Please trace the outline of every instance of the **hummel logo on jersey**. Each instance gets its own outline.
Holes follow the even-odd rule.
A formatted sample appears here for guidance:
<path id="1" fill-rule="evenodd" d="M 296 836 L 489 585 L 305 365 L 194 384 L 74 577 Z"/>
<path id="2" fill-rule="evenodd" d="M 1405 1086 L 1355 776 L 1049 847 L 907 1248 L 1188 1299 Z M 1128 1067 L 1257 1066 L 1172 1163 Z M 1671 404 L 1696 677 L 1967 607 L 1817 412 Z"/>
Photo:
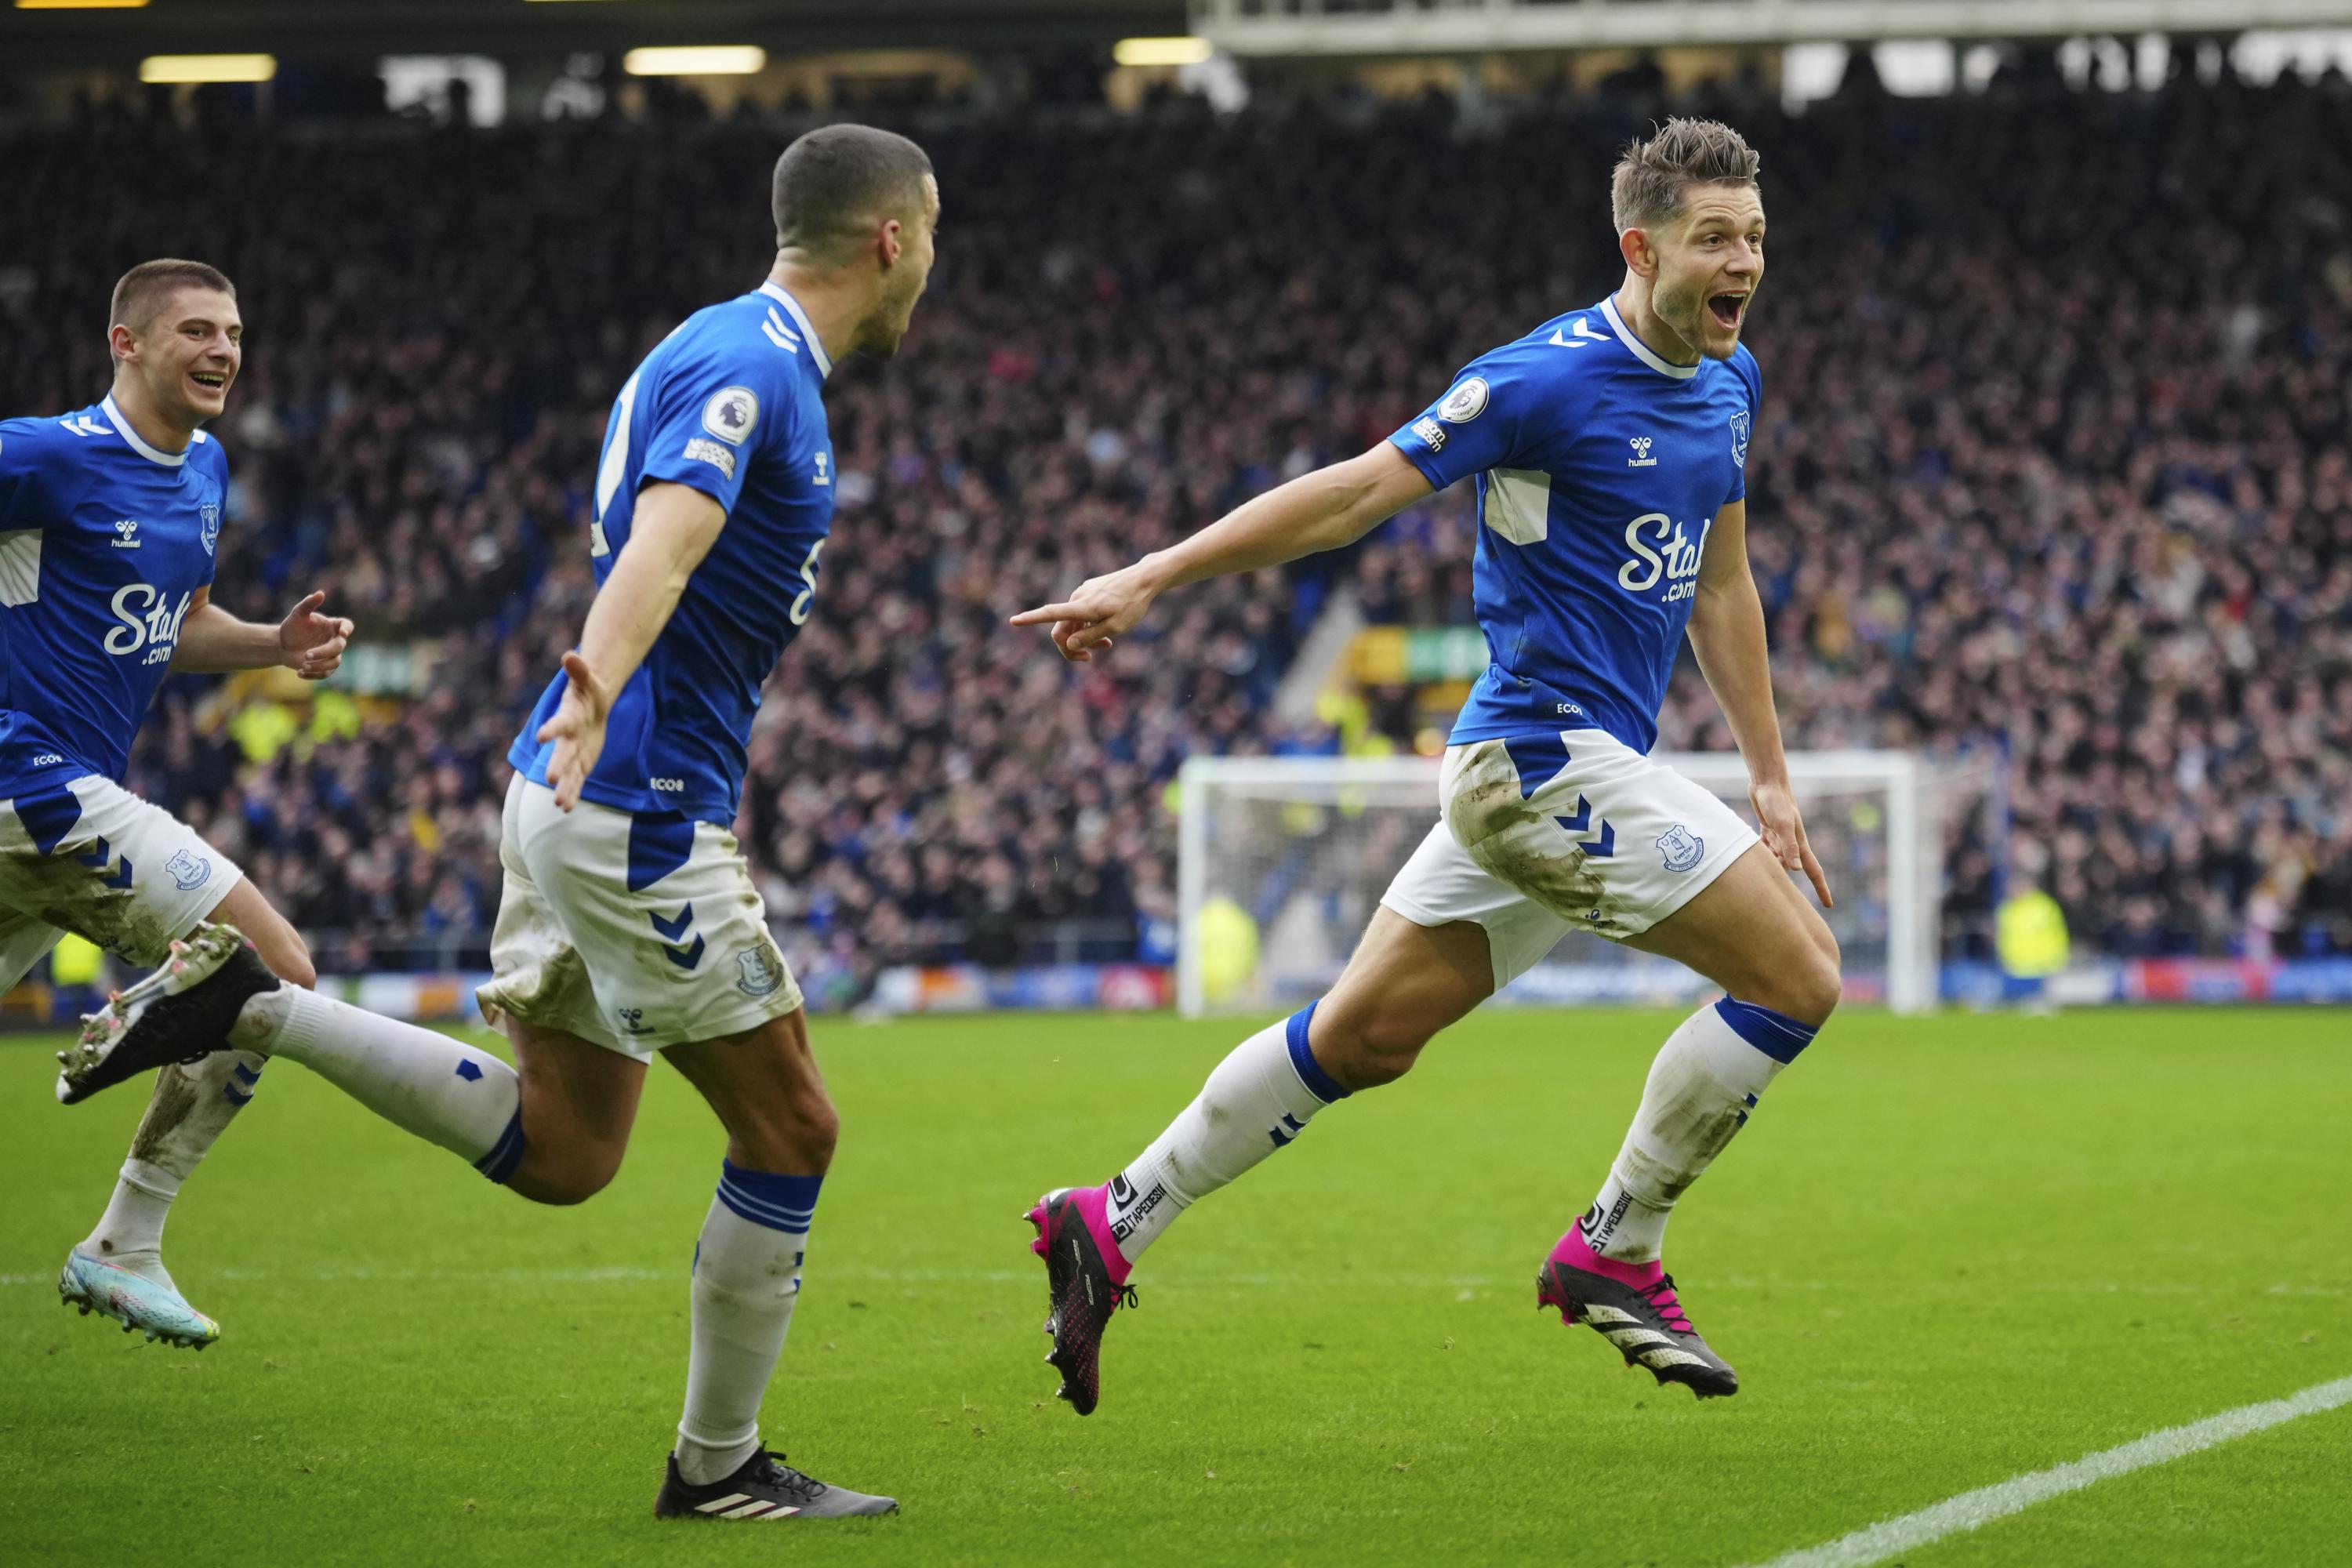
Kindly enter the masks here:
<path id="1" fill-rule="evenodd" d="M 1629 467 L 1643 467 L 1657 466 L 1657 459 L 1650 455 L 1654 438 L 1647 437 L 1636 437 L 1629 439 L 1634 454 L 1629 460 Z"/>
<path id="2" fill-rule="evenodd" d="M 137 535 L 140 525 L 135 520 L 122 519 L 115 521 L 112 526 L 119 537 L 113 543 L 118 549 L 137 549 L 142 547 Z"/>

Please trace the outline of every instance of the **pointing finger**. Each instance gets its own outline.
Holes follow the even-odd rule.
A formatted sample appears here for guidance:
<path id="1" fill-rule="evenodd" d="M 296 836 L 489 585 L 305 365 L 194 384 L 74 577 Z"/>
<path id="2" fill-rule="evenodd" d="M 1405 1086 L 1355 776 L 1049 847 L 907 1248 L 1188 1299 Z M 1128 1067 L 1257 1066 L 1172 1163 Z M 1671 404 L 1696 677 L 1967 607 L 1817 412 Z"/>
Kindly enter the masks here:
<path id="1" fill-rule="evenodd" d="M 1823 871 L 1808 841 L 1801 844 L 1802 866 L 1810 879 L 1822 906 L 1826 909 L 1834 907 L 1834 900 Z"/>

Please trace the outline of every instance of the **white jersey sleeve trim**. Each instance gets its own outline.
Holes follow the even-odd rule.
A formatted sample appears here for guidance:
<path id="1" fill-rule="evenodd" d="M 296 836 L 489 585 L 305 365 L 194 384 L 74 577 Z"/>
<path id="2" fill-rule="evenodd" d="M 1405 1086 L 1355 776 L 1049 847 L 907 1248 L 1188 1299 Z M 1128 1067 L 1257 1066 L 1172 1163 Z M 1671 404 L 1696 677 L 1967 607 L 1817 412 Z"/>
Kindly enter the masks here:
<path id="1" fill-rule="evenodd" d="M 810 351 L 822 376 L 829 376 L 832 363 L 822 342 L 801 305 L 793 295 L 772 279 L 763 282 L 758 291 L 782 303 L 798 327 L 801 337 Z"/>
<path id="2" fill-rule="evenodd" d="M 122 415 L 110 393 L 102 401 L 101 408 L 119 435 L 141 456 L 158 465 L 175 468 L 183 466 L 186 459 L 186 452 L 168 453 L 153 447 L 142 438 Z"/>
<path id="3" fill-rule="evenodd" d="M 38 597 L 42 542 L 42 533 L 36 529 L 0 532 L 0 606 L 19 607 L 36 603 Z"/>
<path id="4" fill-rule="evenodd" d="M 1502 538 L 1520 546 L 1539 543 L 1547 540 L 1551 476 L 1544 471 L 1499 468 L 1488 470 L 1484 522 Z"/>
<path id="5" fill-rule="evenodd" d="M 1676 379 L 1686 380 L 1696 375 L 1698 365 L 1676 365 L 1661 358 L 1629 331 L 1617 311 L 1612 296 L 1602 301 L 1601 308 L 1620 342 L 1643 363 L 1656 372 Z"/>

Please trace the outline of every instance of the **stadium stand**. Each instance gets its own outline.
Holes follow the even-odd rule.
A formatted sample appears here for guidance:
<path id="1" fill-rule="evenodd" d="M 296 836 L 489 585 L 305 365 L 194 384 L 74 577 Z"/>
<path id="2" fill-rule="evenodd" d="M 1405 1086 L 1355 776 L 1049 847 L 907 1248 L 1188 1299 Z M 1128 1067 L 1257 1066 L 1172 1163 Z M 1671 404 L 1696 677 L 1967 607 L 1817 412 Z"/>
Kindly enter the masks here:
<path id="1" fill-rule="evenodd" d="M 1794 117 L 1753 92 L 1706 99 L 1761 149 L 1775 265 L 1748 338 L 1764 368 L 1769 415 L 1750 445 L 1751 542 L 1770 618 L 1790 743 L 1992 749 L 2011 758 L 2008 842 L 1967 831 L 1948 846 L 1949 941 L 1984 952 L 2011 872 L 2050 889 L 2082 950 L 2120 954 L 2352 952 L 2352 455 L 2347 448 L 2352 166 L 2286 151 L 2352 142 L 2352 89 L 2288 78 L 2129 95 L 2003 81 L 1983 96 L 1895 100 L 1864 85 Z M 1336 97 L 1218 117 L 1181 100 L 1129 114 L 907 113 L 939 163 L 946 207 L 940 270 L 901 362 L 845 365 L 831 395 L 842 489 L 817 613 L 771 682 L 740 830 L 813 1003 L 845 1005 L 895 961 L 1165 957 L 1173 907 L 1169 784 L 1187 752 L 1338 748 L 1339 731 L 1270 721 L 1272 693 L 1331 595 L 1354 593 L 1376 624 L 1469 625 L 1469 497 L 1436 497 L 1347 555 L 1181 593 L 1103 668 L 1068 670 L 1002 618 L 1195 527 L 1255 489 L 1374 442 L 1440 394 L 1461 362 L 1614 283 L 1607 167 L 1651 101 L 1616 98 L 1481 108 Z M 74 126 L 0 136 L 20 208 L 55 216 L 0 248 L 0 408 L 62 411 L 104 385 L 104 290 L 131 260 L 190 253 L 224 266 L 241 286 L 250 357 L 221 435 L 237 479 L 216 594 L 242 615 L 268 616 L 316 584 L 373 646 L 330 698 L 194 677 L 173 683 L 135 757 L 132 787 L 184 815 L 269 888 L 333 971 L 471 964 L 495 910 L 505 744 L 585 613 L 587 490 L 611 395 L 641 353 L 688 310 L 756 282 L 768 253 L 759 193 L 791 123 L 675 115 L 471 132 L 405 124 L 259 130 L 94 110 Z M 1695 671 L 1683 671 L 1664 718 L 1664 745 L 1729 745 Z M 1422 725 L 1409 692 L 1369 692 L 1370 733 L 1410 746 Z"/>

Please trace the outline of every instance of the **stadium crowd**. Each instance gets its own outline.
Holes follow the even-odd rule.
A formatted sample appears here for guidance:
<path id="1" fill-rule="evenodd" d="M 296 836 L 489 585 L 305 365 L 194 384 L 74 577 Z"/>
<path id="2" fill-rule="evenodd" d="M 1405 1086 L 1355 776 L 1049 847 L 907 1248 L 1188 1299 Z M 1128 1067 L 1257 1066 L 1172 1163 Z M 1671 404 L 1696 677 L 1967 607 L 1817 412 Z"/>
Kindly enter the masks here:
<path id="1" fill-rule="evenodd" d="M 1750 332 L 1768 400 L 1749 448 L 1750 530 L 1791 745 L 2006 749 L 2012 834 L 1956 833 L 1948 856 L 1955 928 L 1980 926 L 2001 878 L 2033 877 L 2057 896 L 2084 945 L 2113 952 L 2352 950 L 2352 166 L 2311 152 L 2352 140 L 2352 92 L 2292 81 L 2124 95 L 1998 84 L 1985 96 L 1892 100 L 1861 89 L 1793 117 L 1758 99 L 1696 104 L 1741 124 L 1762 153 L 1773 266 Z M 1267 700 L 1330 593 L 1356 591 L 1375 620 L 1466 625 L 1473 520 L 1463 486 L 1341 556 L 1183 591 L 1105 664 L 1074 670 L 1003 617 L 1200 525 L 1253 490 L 1374 442 L 1443 393 L 1456 365 L 1614 283 L 1606 178 L 1644 102 L 1538 103 L 1474 134 L 1436 98 L 1401 107 L 1324 100 L 1216 117 L 1181 100 L 1130 116 L 908 118 L 940 166 L 940 265 L 900 361 L 844 364 L 829 392 L 841 488 L 815 614 L 770 682 L 739 831 L 814 1001 L 849 1001 L 895 960 L 1164 953 L 1174 882 L 1167 787 L 1186 753 L 1334 745 L 1271 725 Z M 102 301 L 124 265 L 160 253 L 212 259 L 238 281 L 249 350 L 221 437 L 236 476 L 215 597 L 257 618 L 320 586 L 375 650 L 356 692 L 298 710 L 209 678 L 173 682 L 135 756 L 131 786 L 182 813 L 247 868 L 339 969 L 471 942 L 495 914 L 506 744 L 586 612 L 588 487 L 612 395 L 642 353 L 687 311 L 755 283 L 766 265 L 765 172 L 790 129 L 746 119 L 298 134 L 97 111 L 74 127 L 0 134 L 18 210 L 50 215 L 0 239 L 0 406 L 14 414 L 78 407 L 106 384 Z M 1730 744 L 1693 670 L 1671 697 L 1663 744 Z"/>

